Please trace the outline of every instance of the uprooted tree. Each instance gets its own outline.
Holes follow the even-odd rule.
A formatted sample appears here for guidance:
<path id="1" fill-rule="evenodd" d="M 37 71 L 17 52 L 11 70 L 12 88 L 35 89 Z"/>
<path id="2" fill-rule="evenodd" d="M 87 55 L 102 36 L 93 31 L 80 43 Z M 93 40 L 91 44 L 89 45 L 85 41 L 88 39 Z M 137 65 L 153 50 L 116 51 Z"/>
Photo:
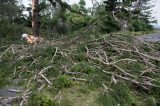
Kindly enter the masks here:
<path id="1" fill-rule="evenodd" d="M 118 103 L 122 106 L 139 106 L 139 102 L 143 106 L 157 106 L 155 105 L 147 105 L 146 101 L 151 97 L 153 98 L 149 99 L 155 104 L 159 104 L 159 94 L 160 84 L 159 79 L 160 71 L 160 58 L 158 58 L 160 53 L 160 48 L 159 43 L 147 43 L 133 36 L 123 35 L 118 35 L 114 34 L 112 35 L 90 40 L 84 38 L 84 36 L 79 38 L 69 38 L 65 43 L 63 39 L 51 41 L 55 43 L 44 42 L 35 46 L 37 47 L 27 45 L 13 44 L 8 47 L 3 47 L 3 49 L 6 48 L 0 55 L 0 62 L 2 62 L 0 70 L 5 70 L 0 76 L 0 81 L 4 81 L 0 85 L 5 84 L 6 86 L 9 78 L 12 84 L 23 86 L 26 90 L 19 96 L 15 98 L 8 98 L 8 101 L 14 101 L 18 100 L 21 105 L 19 106 L 27 106 L 27 101 L 29 101 L 29 106 L 54 106 L 52 102 L 62 101 L 58 104 L 61 104 L 66 99 L 64 90 L 71 94 L 75 93 L 68 91 L 68 87 L 75 89 L 75 85 L 81 89 L 83 84 L 84 86 L 89 87 L 87 92 L 95 92 L 94 89 L 99 93 L 103 93 L 101 100 L 101 103 L 103 100 L 103 106 L 117 106 Z M 45 90 L 50 89 L 49 92 L 53 98 L 47 97 Z M 75 102 L 74 96 L 70 96 L 71 101 Z M 43 94 L 44 91 L 46 96 L 36 95 L 39 94 Z M 91 97 L 96 100 L 97 95 Z M 83 102 L 89 100 L 87 97 Z M 80 92 L 76 89 L 76 94 Z M 44 105 L 49 103 L 53 105 Z M 7 78 L 3 78 L 5 75 Z M 15 84 L 14 81 L 18 81 Z M 61 96 L 64 99 L 60 99 Z M 38 105 L 40 103 L 43 105 Z"/>

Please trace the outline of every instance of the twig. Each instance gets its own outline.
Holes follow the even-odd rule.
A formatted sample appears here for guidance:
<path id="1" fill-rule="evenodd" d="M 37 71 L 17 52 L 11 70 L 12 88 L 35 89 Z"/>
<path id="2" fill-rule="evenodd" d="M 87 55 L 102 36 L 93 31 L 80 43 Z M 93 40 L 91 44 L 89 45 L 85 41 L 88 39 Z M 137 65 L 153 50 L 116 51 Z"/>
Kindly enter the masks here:
<path id="1" fill-rule="evenodd" d="M 47 70 L 53 67 L 54 66 L 50 66 L 46 67 L 39 72 L 39 74 L 43 73 Z"/>
<path id="2" fill-rule="evenodd" d="M 79 72 L 75 72 L 65 71 L 66 74 L 77 75 L 85 75 L 88 76 L 86 74 Z"/>
<path id="3" fill-rule="evenodd" d="M 119 49 L 122 51 L 131 52 L 138 53 L 138 54 L 148 58 L 154 60 L 160 61 L 160 59 L 146 54 L 142 53 L 138 51 L 129 50 L 125 49 Z"/>
<path id="4" fill-rule="evenodd" d="M 0 63 L 2 60 L 1 59 L 3 55 L 11 49 L 13 45 L 12 45 L 6 49 L 0 56 Z"/>
<path id="5" fill-rule="evenodd" d="M 70 80 L 81 81 L 88 81 L 86 79 L 78 78 L 69 78 Z"/>
<path id="6" fill-rule="evenodd" d="M 124 77 L 114 73 L 103 70 L 103 72 L 107 74 L 114 75 L 117 77 L 127 81 L 129 81 L 138 85 L 144 86 L 144 85 L 152 87 L 156 87 L 160 88 L 160 86 L 155 85 L 150 83 L 142 83 L 132 79 L 130 79 L 126 77 Z M 145 87 L 145 89 L 146 89 L 146 88 Z"/>
<path id="7" fill-rule="evenodd" d="M 92 28 L 97 24 L 98 20 L 96 21 L 85 30 L 83 31 L 86 32 Z"/>
<path id="8" fill-rule="evenodd" d="M 96 58 L 92 56 L 89 54 L 88 53 L 88 57 L 94 60 L 98 60 L 99 61 L 105 65 L 114 65 L 115 64 L 123 61 L 136 62 L 138 60 L 129 59 L 129 58 L 117 60 L 118 61 L 109 62 L 105 62 L 101 59 Z"/>
<path id="9" fill-rule="evenodd" d="M 136 78 L 135 76 L 128 73 L 121 68 L 114 64 L 113 66 L 115 67 L 125 74 L 131 77 Z"/>
<path id="10" fill-rule="evenodd" d="M 25 106 L 23 104 L 26 102 L 29 97 L 29 95 L 33 92 L 29 90 L 31 89 L 27 89 L 23 94 L 22 97 L 21 95 L 22 100 L 20 104 L 20 106 Z"/>
<path id="11" fill-rule="evenodd" d="M 58 49 L 56 46 L 55 49 L 56 49 L 54 54 L 51 60 L 51 64 L 53 61 L 53 60 L 57 53 Z"/>
<path id="12" fill-rule="evenodd" d="M 7 90 L 11 92 L 22 93 L 23 91 L 22 90 L 10 89 Z"/>
<path id="13" fill-rule="evenodd" d="M 112 45 L 110 46 L 116 50 L 116 51 L 122 55 L 122 54 L 118 49 L 118 48 L 111 43 L 106 41 L 106 39 L 104 37 L 105 43 L 109 43 L 107 44 Z"/>
<path id="14" fill-rule="evenodd" d="M 109 88 L 104 84 L 102 84 L 103 88 L 104 86 L 105 92 L 114 91 L 113 89 Z"/>
<path id="15" fill-rule="evenodd" d="M 53 66 L 49 66 L 43 69 L 38 73 L 41 77 L 45 79 L 46 82 L 50 85 L 52 85 L 52 83 L 45 77 L 43 73 L 50 68 L 54 67 Z"/>
<path id="16" fill-rule="evenodd" d="M 30 86 L 31 81 L 36 79 L 37 77 L 36 73 L 35 76 L 28 81 L 27 88 Z"/>
<path id="17" fill-rule="evenodd" d="M 42 84 L 40 88 L 39 87 L 37 91 L 40 92 L 45 86 L 45 84 Z"/>
<path id="18" fill-rule="evenodd" d="M 52 99 L 54 100 L 59 96 L 60 96 L 62 92 L 60 90 L 59 93 Z"/>
<path id="19" fill-rule="evenodd" d="M 43 78 L 44 78 L 46 82 L 50 85 L 52 85 L 52 84 L 42 73 L 38 74 Z"/>

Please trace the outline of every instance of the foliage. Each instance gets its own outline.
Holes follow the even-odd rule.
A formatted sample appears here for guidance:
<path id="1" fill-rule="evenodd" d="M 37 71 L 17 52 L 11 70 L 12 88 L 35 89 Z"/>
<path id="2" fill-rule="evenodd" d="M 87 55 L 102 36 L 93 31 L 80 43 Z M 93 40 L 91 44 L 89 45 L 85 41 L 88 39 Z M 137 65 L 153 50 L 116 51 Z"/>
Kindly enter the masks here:
<path id="1" fill-rule="evenodd" d="M 126 106 L 132 106 L 137 104 L 136 102 L 136 98 L 131 92 L 127 86 L 122 84 L 115 84 L 114 86 L 113 84 L 113 89 L 111 91 L 107 91 L 102 94 L 99 95 L 99 99 L 98 99 L 100 103 L 104 106 L 108 105 L 109 106 L 115 106 L 119 105 Z"/>
<path id="2" fill-rule="evenodd" d="M 26 31 L 26 29 L 23 25 L 23 22 L 26 20 L 22 17 L 24 16 L 22 13 L 24 6 L 22 5 L 18 5 L 18 1 L 16 0 L 2 0 L 0 4 L 0 36 L 1 38 L 4 37 L 8 38 L 11 37 L 15 38 L 14 37 L 18 38 L 20 34 L 21 34 Z"/>
<path id="3" fill-rule="evenodd" d="M 74 101 L 68 100 L 62 100 L 62 102 L 57 106 L 74 106 Z"/>
<path id="4" fill-rule="evenodd" d="M 80 72 L 88 74 L 90 74 L 94 72 L 95 72 L 95 68 L 93 66 L 86 62 L 81 62 L 77 64 L 71 69 L 71 71 L 76 72 Z"/>
<path id="5" fill-rule="evenodd" d="M 115 0 L 109 1 L 111 0 L 106 0 L 102 3 L 103 2 L 92 4 L 96 7 L 90 8 L 86 8 L 86 4 L 84 0 L 80 0 L 78 4 L 74 4 L 70 6 L 68 6 L 66 2 L 49 0 L 49 2 L 43 0 L 39 2 L 40 13 L 41 29 L 42 29 L 41 33 L 47 35 L 53 33 L 53 35 L 56 34 L 61 34 L 65 35 L 69 32 L 81 31 L 86 28 L 90 26 L 92 26 L 90 30 L 94 33 L 107 33 L 116 32 L 121 30 L 138 31 L 144 31 L 153 30 L 152 26 L 149 24 L 154 20 L 150 21 L 151 18 L 149 9 L 153 6 L 149 6 L 145 4 L 148 4 L 150 0 L 146 1 L 142 0 L 142 4 L 141 2 L 142 7 L 138 7 L 139 0 L 132 0 L 134 1 L 129 0 L 121 1 Z M 31 28 L 31 9 L 30 7 L 26 10 L 29 12 L 29 16 L 24 16 L 26 17 L 19 20 L 18 19 L 18 23 L 22 23 L 26 26 Z M 115 12 L 114 16 L 113 17 L 113 12 Z M 126 26 L 125 26 L 123 22 L 125 22 Z M 146 10 L 143 9 L 146 8 Z M 94 26 L 91 25 L 94 24 Z"/>
<path id="6" fill-rule="evenodd" d="M 67 14 L 66 12 L 67 22 L 68 20 L 71 24 L 71 28 L 73 28 L 70 30 L 74 31 L 79 30 L 79 29 L 87 26 L 91 21 L 91 18 L 88 14 L 87 16 L 87 11 L 85 7 L 83 6 L 85 6 L 85 2 L 83 0 L 78 4 L 73 4 L 72 7 L 75 11 L 81 11 L 85 13 L 85 15 L 78 14 L 69 12 Z"/>
<path id="7" fill-rule="evenodd" d="M 72 85 L 72 81 L 68 78 L 70 77 L 65 75 L 62 75 L 58 76 L 56 80 L 54 82 L 54 86 L 59 89 L 70 87 Z"/>
<path id="8" fill-rule="evenodd" d="M 107 32 L 108 33 L 115 32 L 120 30 L 120 27 L 119 27 L 117 22 L 115 21 L 113 17 L 110 13 L 106 11 L 104 5 L 99 5 L 101 6 L 97 7 L 97 10 L 95 16 L 96 14 L 96 19 L 98 19 L 98 25 L 96 27 L 98 32 L 106 33 Z"/>
<path id="9" fill-rule="evenodd" d="M 110 13 L 108 14 L 112 14 L 114 21 L 116 21 L 117 22 L 119 27 L 121 27 L 122 32 L 127 25 L 128 29 L 132 31 L 144 31 L 153 30 L 152 26 L 149 24 L 153 22 L 152 20 L 151 22 L 152 16 L 151 18 L 151 13 L 150 9 L 152 8 L 151 3 L 149 7 L 148 5 L 150 1 L 151 0 L 144 0 L 140 1 L 136 0 L 122 0 L 124 1 L 115 0 L 109 1 L 111 0 L 105 0 L 104 3 L 106 11 Z M 124 26 L 123 20 L 124 21 L 125 21 L 126 26 Z M 114 12 L 114 16 L 113 14 Z"/>
<path id="10" fill-rule="evenodd" d="M 147 106 L 159 106 L 155 103 L 157 102 L 155 98 L 153 97 L 148 97 L 147 100 Z"/>
<path id="11" fill-rule="evenodd" d="M 73 58 L 75 59 L 75 61 L 80 62 L 87 61 L 87 57 L 85 53 L 79 53 L 75 55 L 74 56 Z"/>
<path id="12" fill-rule="evenodd" d="M 25 29 L 22 25 L 13 24 L 6 22 L 1 22 L 0 25 L 0 37 L 11 37 L 15 38 L 13 37 L 19 38 L 22 33 L 26 31 L 26 27 Z"/>
<path id="13" fill-rule="evenodd" d="M 32 97 L 31 97 L 29 102 L 29 106 L 56 106 L 54 101 L 50 98 L 45 95 L 38 94 L 36 95 L 32 95 Z"/>
<path id="14" fill-rule="evenodd" d="M 0 5 L 0 22 L 5 20 L 9 22 L 14 22 L 14 20 L 21 17 L 22 16 L 22 12 L 23 6 L 21 5 L 20 7 L 17 3 L 19 2 L 16 0 L 1 0 Z"/>
<path id="15" fill-rule="evenodd" d="M 140 31 L 146 31 L 153 30 L 153 29 L 151 25 L 147 25 L 143 20 L 142 20 L 137 19 L 133 20 L 131 24 L 132 24 L 132 25 L 130 29 L 132 31 L 137 31 L 135 32 Z"/>
<path id="16" fill-rule="evenodd" d="M 8 62 L 4 62 L 0 64 L 0 74 L 1 72 L 0 77 L 0 88 L 4 87 L 5 85 L 9 83 L 8 79 L 8 75 L 11 71 L 11 67 L 10 66 L 7 66 L 7 63 Z M 6 64 L 7 67 L 4 67 Z"/>

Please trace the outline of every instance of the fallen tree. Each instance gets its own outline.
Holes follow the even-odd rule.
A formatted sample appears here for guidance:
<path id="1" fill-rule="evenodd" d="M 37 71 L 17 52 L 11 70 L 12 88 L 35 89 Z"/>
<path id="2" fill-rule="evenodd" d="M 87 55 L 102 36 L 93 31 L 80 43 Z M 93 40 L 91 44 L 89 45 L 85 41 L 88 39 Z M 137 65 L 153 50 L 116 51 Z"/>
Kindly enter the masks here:
<path id="1" fill-rule="evenodd" d="M 150 43 L 142 41 L 137 38 L 132 36 L 111 34 L 97 39 L 87 40 L 82 37 L 70 39 L 66 42 L 62 40 L 45 41 L 39 44 L 33 45 L 24 45 L 14 44 L 7 46 L 1 47 L 4 49 L 0 56 L 1 63 L 11 64 L 10 67 L 14 68 L 10 72 L 10 83 L 13 84 L 14 80 L 18 81 L 16 86 L 23 82 L 22 86 L 26 89 L 22 94 L 18 100 L 22 100 L 20 102 L 21 105 L 26 104 L 32 94 L 38 93 L 47 88 L 55 88 L 59 89 L 58 96 L 62 95 L 61 94 L 62 88 L 69 87 L 72 85 L 72 82 L 87 83 L 95 83 L 97 80 L 107 92 L 114 92 L 116 88 L 112 88 L 112 85 L 123 84 L 127 85 L 131 89 L 138 93 L 144 92 L 148 95 L 153 95 L 149 92 L 156 92 L 160 87 L 160 77 L 159 79 L 160 71 L 160 48 L 159 43 Z M 75 44 L 69 42 L 76 39 L 79 39 Z M 57 94 L 55 94 L 55 98 L 57 98 Z"/>

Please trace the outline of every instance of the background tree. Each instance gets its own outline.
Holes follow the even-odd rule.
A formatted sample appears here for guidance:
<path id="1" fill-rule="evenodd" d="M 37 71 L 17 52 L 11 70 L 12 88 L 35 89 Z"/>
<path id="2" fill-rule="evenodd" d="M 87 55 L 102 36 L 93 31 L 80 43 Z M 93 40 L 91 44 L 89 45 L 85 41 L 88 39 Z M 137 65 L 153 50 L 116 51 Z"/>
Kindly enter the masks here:
<path id="1" fill-rule="evenodd" d="M 84 0 L 79 0 L 81 1 L 77 4 L 74 4 L 71 6 L 73 10 L 77 11 L 77 12 L 67 12 L 66 13 L 67 20 L 70 24 L 72 28 L 71 27 L 71 31 L 76 31 L 81 29 L 82 28 L 86 27 L 90 24 L 91 20 L 91 16 L 87 14 L 90 12 L 87 10 L 85 6 L 86 6 L 86 4 Z M 77 14 L 77 13 L 79 11 L 83 13 L 83 15 L 81 14 Z"/>
<path id="2" fill-rule="evenodd" d="M 150 10 L 152 6 L 149 3 L 152 1 L 150 0 L 120 0 L 122 1 L 116 0 L 105 0 L 104 3 L 106 10 L 107 14 L 111 14 L 111 17 L 118 23 L 117 25 L 123 30 L 124 30 L 126 26 L 128 30 L 129 29 L 135 31 L 139 31 L 143 30 L 144 31 L 148 30 L 152 30 L 152 26 L 150 25 L 151 21 L 150 20 L 151 12 Z"/>
<path id="3" fill-rule="evenodd" d="M 132 5 L 133 11 L 132 9 L 133 18 L 131 22 L 132 25 L 131 30 L 136 31 L 140 31 L 153 30 L 153 28 L 151 24 L 151 23 L 155 23 L 157 21 L 154 19 L 155 18 L 151 16 L 152 12 L 152 7 L 155 5 L 152 5 L 152 1 L 150 0 L 138 0 Z"/>
<path id="4" fill-rule="evenodd" d="M 23 12 L 24 8 L 24 5 L 20 4 L 17 0 L 1 0 L 0 3 L 0 37 L 13 37 L 17 35 L 19 35 L 24 32 L 25 32 L 23 27 L 25 20 Z"/>

